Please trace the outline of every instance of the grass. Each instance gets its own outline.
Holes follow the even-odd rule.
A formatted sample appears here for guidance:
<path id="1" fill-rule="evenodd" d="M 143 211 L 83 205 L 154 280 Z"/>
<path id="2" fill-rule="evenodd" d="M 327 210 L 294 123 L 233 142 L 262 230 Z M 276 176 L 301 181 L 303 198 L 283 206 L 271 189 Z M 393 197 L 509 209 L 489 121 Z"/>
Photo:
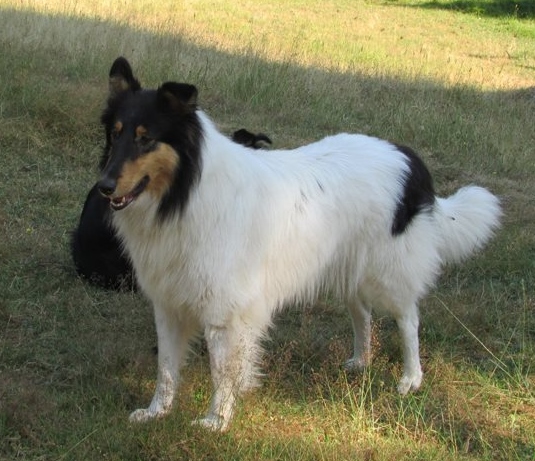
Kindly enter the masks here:
<path id="1" fill-rule="evenodd" d="M 500 17 L 510 17 L 522 19 L 535 17 L 535 5 L 530 0 L 433 0 L 424 4 L 423 7 L 455 10 L 476 15 L 479 17 L 483 16 Z"/>
<path id="2" fill-rule="evenodd" d="M 533 117 L 535 106 L 535 23 L 529 2 L 517 2 L 520 14 L 505 8 L 506 2 L 463 2 L 469 6 L 450 8 L 455 2 L 393 1 L 291 1 L 178 2 L 169 0 L 120 2 L 58 1 L 37 2 L 0 0 L 0 97 L 2 165 L 0 183 L 0 460 L 294 459 L 305 460 L 465 459 L 470 460 L 534 459 L 535 447 L 535 236 L 535 171 Z M 103 292 L 76 279 L 68 251 L 69 232 L 75 225 L 86 193 L 94 181 L 103 138 L 97 121 L 105 98 L 107 73 L 113 59 L 122 53 L 132 61 L 143 83 L 153 86 L 170 79 L 188 81 L 199 86 L 201 103 L 227 133 L 242 126 L 270 134 L 277 147 L 295 146 L 341 130 L 363 132 L 409 144 L 420 152 L 433 171 L 438 191 L 444 195 L 471 181 L 488 187 L 502 197 L 506 213 L 502 230 L 485 251 L 462 266 L 447 268 L 437 288 L 422 303 L 421 343 L 425 374 L 422 391 L 402 399 L 395 393 L 395 381 L 401 373 L 397 331 L 391 319 L 378 318 L 374 326 L 374 365 L 363 374 L 346 374 L 339 368 L 350 352 L 351 334 L 348 318 L 335 300 L 325 299 L 303 312 L 288 311 L 279 316 L 264 358 L 265 384 L 239 405 L 237 418 L 228 434 L 208 435 L 188 423 L 205 410 L 210 397 L 207 357 L 200 346 L 188 369 L 174 413 L 164 420 L 141 426 L 127 424 L 128 412 L 150 401 L 155 380 L 154 332 L 150 307 L 138 294 Z"/>

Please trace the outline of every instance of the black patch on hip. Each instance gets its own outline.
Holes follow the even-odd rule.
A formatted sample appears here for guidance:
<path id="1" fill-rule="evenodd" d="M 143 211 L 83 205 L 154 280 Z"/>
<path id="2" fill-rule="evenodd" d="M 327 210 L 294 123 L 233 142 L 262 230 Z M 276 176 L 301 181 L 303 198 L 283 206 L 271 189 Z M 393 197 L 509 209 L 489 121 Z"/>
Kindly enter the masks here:
<path id="1" fill-rule="evenodd" d="M 432 210 L 435 200 L 435 194 L 431 174 L 421 159 L 411 148 L 404 146 L 396 145 L 397 150 L 403 154 L 406 158 L 409 169 L 404 179 L 403 193 L 399 200 L 394 214 L 394 218 L 391 231 L 394 236 L 399 235 L 404 232 L 412 220 L 418 213 Z"/>

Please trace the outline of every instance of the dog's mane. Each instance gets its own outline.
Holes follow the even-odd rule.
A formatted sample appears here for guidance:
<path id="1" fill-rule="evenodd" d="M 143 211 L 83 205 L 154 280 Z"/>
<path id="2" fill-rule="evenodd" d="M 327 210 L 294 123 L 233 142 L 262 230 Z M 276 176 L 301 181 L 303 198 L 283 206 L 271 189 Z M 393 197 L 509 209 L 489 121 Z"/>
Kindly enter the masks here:
<path id="1" fill-rule="evenodd" d="M 162 141 L 167 143 L 173 147 L 180 157 L 180 162 L 171 186 L 164 196 L 161 200 L 158 209 L 158 217 L 162 221 L 170 217 L 176 212 L 182 213 L 187 205 L 192 188 L 199 182 L 202 171 L 202 161 L 201 150 L 203 142 L 203 131 L 202 126 L 196 111 L 181 117 L 180 123 L 176 123 L 176 128 L 172 132 L 168 132 Z"/>

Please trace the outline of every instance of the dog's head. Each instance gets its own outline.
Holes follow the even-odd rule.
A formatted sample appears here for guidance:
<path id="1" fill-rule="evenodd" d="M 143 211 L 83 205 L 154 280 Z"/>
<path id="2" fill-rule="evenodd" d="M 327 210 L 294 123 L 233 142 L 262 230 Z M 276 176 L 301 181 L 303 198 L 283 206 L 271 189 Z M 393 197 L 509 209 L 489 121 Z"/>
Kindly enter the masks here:
<path id="1" fill-rule="evenodd" d="M 107 106 L 101 118 L 106 134 L 106 146 L 101 162 L 101 178 L 98 184 L 99 192 L 109 199 L 111 208 L 116 211 L 124 209 L 135 201 L 142 194 L 151 194 L 159 204 L 158 212 L 162 218 L 177 209 L 184 208 L 190 190 L 200 174 L 200 160 L 201 128 L 196 112 L 197 90 L 194 86 L 182 83 L 167 82 L 156 90 L 142 89 L 126 59 L 118 57 L 112 65 L 109 75 L 109 94 Z"/>

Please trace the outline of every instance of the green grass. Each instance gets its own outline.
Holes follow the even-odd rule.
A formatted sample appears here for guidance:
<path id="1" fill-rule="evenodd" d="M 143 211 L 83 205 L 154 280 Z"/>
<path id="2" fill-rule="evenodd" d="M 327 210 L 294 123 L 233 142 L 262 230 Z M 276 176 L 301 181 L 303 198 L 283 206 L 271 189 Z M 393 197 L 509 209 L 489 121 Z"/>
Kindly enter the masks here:
<path id="1" fill-rule="evenodd" d="M 479 17 L 483 16 L 500 17 L 506 17 L 518 19 L 535 18 L 535 4 L 529 0 L 433 0 L 423 4 L 423 8 L 429 8 L 448 9 L 476 15 Z"/>
<path id="2" fill-rule="evenodd" d="M 253 460 L 535 459 L 535 166 L 533 118 L 535 111 L 535 24 L 530 2 L 518 2 L 518 14 L 509 11 L 507 2 L 471 2 L 379 1 L 289 1 L 177 2 L 173 0 L 119 2 L 69 1 L 27 2 L 0 0 L 0 315 L 0 459 L 57 460 Z M 374 326 L 374 363 L 364 374 L 344 374 L 339 366 L 350 354 L 351 334 L 348 318 L 336 300 L 325 299 L 304 312 L 289 311 L 279 316 L 264 358 L 265 377 L 262 388 L 245 397 L 229 433 L 210 436 L 188 423 L 205 411 L 211 394 L 207 358 L 201 345 L 188 368 L 175 410 L 164 420 L 140 426 L 127 423 L 128 412 L 150 401 L 156 376 L 155 335 L 149 304 L 137 294 L 103 292 L 76 278 L 69 254 L 69 231 L 75 226 L 85 195 L 96 178 L 96 166 L 103 144 L 98 118 L 104 104 L 109 66 L 117 55 L 129 57 L 144 84 L 152 86 L 173 78 L 198 85 L 201 104 L 227 132 L 242 127 L 269 133 L 278 148 L 296 146 L 338 131 L 364 132 L 408 144 L 420 152 L 432 170 L 441 195 L 472 182 L 487 186 L 502 197 L 505 209 L 504 226 L 486 250 L 460 267 L 447 268 L 437 287 L 422 303 L 421 343 L 425 375 L 422 391 L 402 399 L 394 392 L 401 370 L 399 342 L 393 320 L 378 318 Z"/>

